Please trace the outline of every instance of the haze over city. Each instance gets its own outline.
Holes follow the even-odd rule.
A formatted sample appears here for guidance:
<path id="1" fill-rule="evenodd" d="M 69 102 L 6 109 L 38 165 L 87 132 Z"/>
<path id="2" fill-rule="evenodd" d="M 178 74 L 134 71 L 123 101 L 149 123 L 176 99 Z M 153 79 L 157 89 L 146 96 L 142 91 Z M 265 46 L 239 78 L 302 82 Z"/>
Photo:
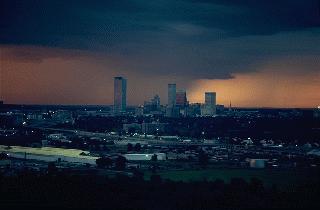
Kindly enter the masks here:
<path id="1" fill-rule="evenodd" d="M 125 76 L 128 81 L 128 91 L 127 95 L 128 105 L 139 105 L 159 93 L 162 104 L 167 104 L 167 83 L 175 83 L 187 92 L 188 99 L 191 103 L 204 101 L 203 92 L 208 91 L 217 92 L 217 103 L 227 105 L 232 101 L 233 106 L 244 107 L 318 107 L 320 99 L 320 95 L 317 91 L 320 87 L 320 38 L 319 0 L 302 1 L 298 0 L 240 1 L 179 1 L 165 0 L 161 1 L 96 1 L 88 3 L 87 1 L 24 1 L 17 4 L 13 1 L 1 1 L 1 24 L 0 42 L 1 58 L 1 98 L 5 103 L 22 104 L 94 104 L 109 105 L 113 103 L 113 76 Z"/>

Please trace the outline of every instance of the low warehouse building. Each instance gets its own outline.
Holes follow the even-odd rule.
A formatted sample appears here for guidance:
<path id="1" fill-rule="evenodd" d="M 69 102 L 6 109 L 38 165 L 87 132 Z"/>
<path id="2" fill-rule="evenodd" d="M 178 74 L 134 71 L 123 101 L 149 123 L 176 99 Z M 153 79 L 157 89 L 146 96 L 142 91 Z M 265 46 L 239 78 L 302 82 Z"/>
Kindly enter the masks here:
<path id="1" fill-rule="evenodd" d="M 267 160 L 263 159 L 250 159 L 250 168 L 265 168 L 265 161 Z"/>
<path id="2" fill-rule="evenodd" d="M 140 161 L 151 160 L 153 155 L 157 155 L 157 160 L 166 160 L 166 154 L 164 153 L 155 153 L 153 154 L 125 154 L 124 156 L 127 160 L 132 161 Z"/>

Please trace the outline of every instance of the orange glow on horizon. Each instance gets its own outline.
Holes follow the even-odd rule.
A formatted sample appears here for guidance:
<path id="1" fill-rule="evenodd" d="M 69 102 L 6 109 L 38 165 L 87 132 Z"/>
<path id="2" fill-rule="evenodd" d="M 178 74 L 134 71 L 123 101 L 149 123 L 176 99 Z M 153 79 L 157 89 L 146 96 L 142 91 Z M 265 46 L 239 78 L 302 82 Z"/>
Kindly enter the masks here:
<path id="1" fill-rule="evenodd" d="M 313 108 L 318 106 L 320 102 L 320 92 L 315 91 L 320 89 L 320 72 L 311 72 L 308 74 L 300 74 L 294 73 L 290 74 L 284 73 L 280 73 L 273 71 L 263 70 L 263 71 L 244 74 L 235 74 L 233 79 L 225 80 L 198 80 L 193 83 L 189 89 L 188 99 L 192 102 L 204 102 L 204 92 L 211 91 L 217 92 L 217 103 L 229 106 L 230 101 L 234 107 L 288 107 L 297 108 L 301 107 L 306 108 Z"/>
<path id="2" fill-rule="evenodd" d="M 186 75 L 178 75 L 174 78 L 170 76 L 142 72 L 128 71 L 119 68 L 115 68 L 113 64 L 120 61 L 101 55 L 79 51 L 23 46 L 0 46 L 1 53 L 0 90 L 0 99 L 6 103 L 27 104 L 113 104 L 113 77 L 121 75 L 128 79 L 127 101 L 129 105 L 137 105 L 157 94 L 161 96 L 161 104 L 167 104 L 167 84 L 176 82 L 179 89 L 184 87 L 187 91 L 187 97 L 190 102 L 204 102 L 204 92 L 217 91 L 217 103 L 228 106 L 231 99 L 232 106 L 243 107 L 316 107 L 320 105 L 320 60 L 311 60 L 300 58 L 299 65 L 293 62 L 294 58 L 287 60 L 272 61 L 267 65 L 260 67 L 260 71 L 234 74 L 234 79 L 222 80 L 217 79 L 211 80 L 206 79 L 200 80 L 190 78 Z"/>

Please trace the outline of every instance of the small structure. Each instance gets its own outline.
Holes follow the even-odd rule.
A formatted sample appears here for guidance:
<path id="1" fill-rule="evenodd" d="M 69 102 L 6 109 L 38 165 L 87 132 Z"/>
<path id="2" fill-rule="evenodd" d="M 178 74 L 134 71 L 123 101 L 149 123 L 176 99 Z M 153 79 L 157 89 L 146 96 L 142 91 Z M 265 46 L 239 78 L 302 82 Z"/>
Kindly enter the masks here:
<path id="1" fill-rule="evenodd" d="M 250 168 L 265 168 L 265 161 L 267 160 L 263 159 L 250 159 L 249 164 L 250 162 Z"/>
<path id="2" fill-rule="evenodd" d="M 9 155 L 3 152 L 1 153 L 0 154 L 0 168 L 2 168 L 7 167 L 7 168 L 11 166 L 11 160 L 9 159 Z"/>
<path id="3" fill-rule="evenodd" d="M 155 153 L 153 154 L 125 154 L 124 157 L 129 161 L 147 161 L 152 159 L 152 157 L 154 154 L 157 155 L 157 160 L 166 160 L 166 154 L 164 153 Z"/>
<path id="4" fill-rule="evenodd" d="M 306 154 L 309 155 L 320 156 L 320 150 L 318 149 L 313 149 Z"/>
<path id="5" fill-rule="evenodd" d="M 160 138 L 159 136 L 160 140 L 173 141 L 178 141 L 179 139 L 179 137 L 177 136 L 160 136 Z"/>
<path id="6" fill-rule="evenodd" d="M 7 159 L 2 159 L 4 160 L 0 160 L 0 168 L 1 168 L 8 167 L 6 168 L 11 167 L 11 160 Z"/>

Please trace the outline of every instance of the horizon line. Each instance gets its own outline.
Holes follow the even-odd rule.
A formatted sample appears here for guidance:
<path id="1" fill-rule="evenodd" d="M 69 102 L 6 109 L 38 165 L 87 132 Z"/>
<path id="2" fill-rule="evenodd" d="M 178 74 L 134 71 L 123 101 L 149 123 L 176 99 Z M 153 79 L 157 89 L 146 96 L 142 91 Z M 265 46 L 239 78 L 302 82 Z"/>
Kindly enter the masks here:
<path id="1" fill-rule="evenodd" d="M 31 104 L 25 103 L 27 104 L 21 103 L 3 103 L 2 106 L 4 105 L 23 106 L 99 106 L 104 107 L 109 106 L 113 106 L 113 104 L 37 104 L 29 103 Z M 230 108 L 245 109 L 317 109 L 317 106 L 313 107 L 277 107 L 251 106 L 233 106 Z M 142 105 L 127 105 L 127 107 L 133 107 L 140 106 Z M 224 104 L 224 106 L 225 108 L 229 108 L 229 106 L 225 106 Z M 223 104 L 216 104 L 219 105 L 223 105 Z M 191 104 L 195 104 L 197 103 L 193 103 Z"/>

